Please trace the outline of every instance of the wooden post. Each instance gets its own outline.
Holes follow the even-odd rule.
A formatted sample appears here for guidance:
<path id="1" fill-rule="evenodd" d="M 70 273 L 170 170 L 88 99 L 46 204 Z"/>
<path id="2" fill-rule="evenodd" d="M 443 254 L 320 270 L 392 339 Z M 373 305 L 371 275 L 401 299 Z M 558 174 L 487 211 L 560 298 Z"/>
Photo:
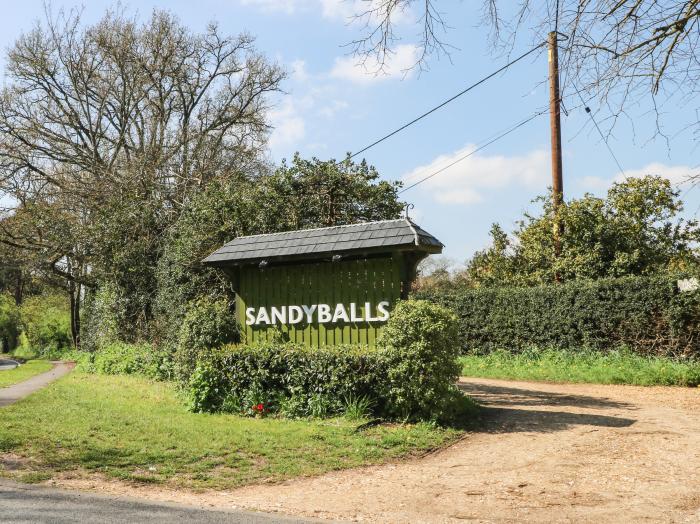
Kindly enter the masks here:
<path id="1" fill-rule="evenodd" d="M 555 257 L 559 257 L 561 253 L 561 237 L 563 230 L 559 215 L 560 205 L 563 201 L 562 149 L 561 142 L 560 103 L 558 53 L 556 32 L 550 32 L 548 36 L 548 54 L 550 89 L 550 116 L 551 138 L 552 197 L 554 216 L 554 241 Z"/>

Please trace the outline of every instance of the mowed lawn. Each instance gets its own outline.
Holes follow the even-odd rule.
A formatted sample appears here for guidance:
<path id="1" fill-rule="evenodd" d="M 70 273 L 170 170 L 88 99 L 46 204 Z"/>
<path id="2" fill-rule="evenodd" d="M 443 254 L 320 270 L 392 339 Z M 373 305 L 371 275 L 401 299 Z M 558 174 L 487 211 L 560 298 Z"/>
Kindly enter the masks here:
<path id="1" fill-rule="evenodd" d="M 39 374 L 49 371 L 53 366 L 50 361 L 42 360 L 30 360 L 14 369 L 10 370 L 0 371 L 0 387 L 6 387 L 21 382 Z"/>
<path id="2" fill-rule="evenodd" d="M 251 419 L 228 415 L 194 414 L 186 411 L 173 386 L 134 377 L 93 375 L 75 372 L 18 403 L 0 410 L 0 474 L 27 481 L 45 480 L 59 474 L 86 476 L 96 473 L 129 481 L 162 483 L 193 488 L 229 488 L 255 482 L 278 480 L 301 475 L 314 475 L 332 470 L 382 462 L 422 452 L 445 444 L 461 435 L 458 430 L 439 428 L 428 424 L 406 425 L 400 424 L 380 425 L 357 430 L 361 422 L 342 419 L 316 420 Z M 13 459 L 3 461 L 3 455 Z"/>

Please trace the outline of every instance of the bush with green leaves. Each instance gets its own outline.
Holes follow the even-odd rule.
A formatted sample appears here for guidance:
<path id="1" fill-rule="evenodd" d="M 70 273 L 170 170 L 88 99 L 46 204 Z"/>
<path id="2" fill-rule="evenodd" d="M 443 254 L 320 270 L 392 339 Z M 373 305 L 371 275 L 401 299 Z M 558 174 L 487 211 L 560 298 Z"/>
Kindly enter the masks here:
<path id="1" fill-rule="evenodd" d="M 93 353 L 89 353 L 90 357 L 86 360 L 81 359 L 81 369 L 107 375 L 128 374 L 141 375 L 149 378 L 158 379 L 163 377 L 164 360 L 161 353 L 156 350 L 150 343 L 139 343 L 131 344 L 123 342 L 114 342 Z"/>
<path id="2" fill-rule="evenodd" d="M 177 375 L 180 380 L 187 381 L 195 369 L 202 352 L 233 342 L 237 339 L 238 333 L 235 317 L 229 306 L 228 302 L 224 299 L 201 298 L 190 303 L 178 332 L 177 344 L 174 361 Z"/>
<path id="3" fill-rule="evenodd" d="M 188 393 L 190 409 L 197 412 L 227 411 L 245 414 L 250 413 L 253 407 L 262 404 L 266 412 L 278 412 L 291 417 L 320 416 L 343 413 L 344 399 L 361 396 L 374 399 L 383 397 L 385 369 L 377 350 L 359 346 L 333 346 L 314 348 L 291 344 L 264 344 L 260 345 L 228 345 L 216 350 L 202 352 L 197 366 L 189 381 Z"/>
<path id="4" fill-rule="evenodd" d="M 24 336 L 22 338 L 27 347 L 21 348 L 26 352 L 39 356 L 55 356 L 73 347 L 70 329 L 70 316 L 68 300 L 66 296 L 51 294 L 46 294 L 28 297 L 20 306 L 20 326 Z"/>
<path id="5" fill-rule="evenodd" d="M 14 349 L 17 343 L 19 332 L 19 311 L 13 298 L 7 294 L 0 293 L 0 352 L 8 352 Z"/>
<path id="6" fill-rule="evenodd" d="M 119 308 L 116 289 L 111 285 L 106 284 L 94 290 L 87 291 L 81 315 L 81 349 L 90 352 L 98 351 L 109 344 L 119 340 Z"/>
<path id="7" fill-rule="evenodd" d="M 565 284 L 531 287 L 462 289 L 422 291 L 415 295 L 447 306 L 457 313 L 459 320 L 459 338 L 463 353 L 483 353 L 498 349 L 518 352 L 534 347 L 562 349 L 585 349 L 603 351 L 624 347 L 640 354 L 681 357 L 700 357 L 700 290 L 680 292 L 677 283 L 678 276 L 664 275 L 649 277 L 630 277 L 592 281 L 573 281 Z"/>
<path id="8" fill-rule="evenodd" d="M 397 305 L 377 348 L 358 346 L 330 346 L 314 348 L 291 344 L 273 343 L 258 345 L 227 345 L 217 349 L 200 352 L 197 365 L 189 380 L 187 391 L 190 409 L 197 412 L 225 411 L 253 415 L 274 413 L 294 417 L 320 417 L 343 414 L 356 419 L 359 413 L 403 420 L 447 420 L 462 398 L 454 384 L 459 372 L 456 317 L 443 307 L 424 301 L 406 301 Z"/>
<path id="9" fill-rule="evenodd" d="M 386 380 L 388 387 L 385 405 L 389 416 L 407 419 L 421 419 L 446 418 L 461 396 L 455 384 L 461 368 L 457 361 L 460 351 L 458 339 L 458 320 L 454 313 L 442 306 L 423 300 L 413 300 L 398 303 L 394 309 L 390 320 L 383 330 L 379 343 L 382 348 L 381 356 L 385 363 L 387 375 Z"/>

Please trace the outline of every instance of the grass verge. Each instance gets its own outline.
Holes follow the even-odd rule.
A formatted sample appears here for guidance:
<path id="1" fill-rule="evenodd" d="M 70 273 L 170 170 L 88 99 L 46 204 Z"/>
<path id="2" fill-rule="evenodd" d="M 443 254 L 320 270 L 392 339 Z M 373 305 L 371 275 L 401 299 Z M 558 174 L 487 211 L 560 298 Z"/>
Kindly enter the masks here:
<path id="1" fill-rule="evenodd" d="M 22 401 L 2 410 L 0 429 L 0 474 L 17 478 L 44 478 L 66 472 L 72 476 L 88 476 L 95 473 L 129 481 L 163 483 L 191 488 L 230 488 L 253 482 L 274 481 L 297 476 L 314 475 L 333 470 L 383 462 L 429 450 L 448 443 L 461 435 L 461 431 L 424 424 L 383 424 L 358 431 L 361 422 L 343 419 L 315 420 L 254 419 L 229 415 L 193 414 L 185 410 L 172 385 L 130 376 L 103 376 L 75 372 Z M 13 468 L 3 467 L 2 455 L 12 458 Z M 17 469 L 18 460 L 23 466 Z"/>
<path id="2" fill-rule="evenodd" d="M 6 387 L 21 382 L 39 374 L 49 371 L 53 366 L 50 361 L 42 360 L 30 360 L 14 369 L 10 370 L 0 371 L 0 387 Z"/>
<path id="3" fill-rule="evenodd" d="M 490 378 L 543 381 L 612 384 L 684 386 L 698 386 L 700 382 L 700 361 L 677 360 L 669 358 L 641 356 L 627 351 L 613 351 L 606 353 L 583 351 L 532 350 L 517 354 L 504 351 L 495 351 L 486 355 L 472 355 L 461 357 L 462 371 L 463 376 Z"/>

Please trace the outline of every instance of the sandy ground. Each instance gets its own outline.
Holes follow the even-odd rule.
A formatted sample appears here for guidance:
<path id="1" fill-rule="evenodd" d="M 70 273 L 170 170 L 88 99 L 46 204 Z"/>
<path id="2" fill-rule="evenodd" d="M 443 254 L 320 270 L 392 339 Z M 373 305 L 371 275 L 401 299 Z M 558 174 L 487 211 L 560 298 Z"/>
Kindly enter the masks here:
<path id="1" fill-rule="evenodd" d="M 624 386 L 567 385 L 464 379 L 460 387 L 487 406 L 485 427 L 445 450 L 414 461 L 338 472 L 279 484 L 250 486 L 229 492 L 184 493 L 157 488 L 137 488 L 111 482 L 61 481 L 62 486 L 214 507 L 257 509 L 333 520 L 398 523 L 479 521 L 483 522 L 700 522 L 700 389 L 647 388 Z"/>

